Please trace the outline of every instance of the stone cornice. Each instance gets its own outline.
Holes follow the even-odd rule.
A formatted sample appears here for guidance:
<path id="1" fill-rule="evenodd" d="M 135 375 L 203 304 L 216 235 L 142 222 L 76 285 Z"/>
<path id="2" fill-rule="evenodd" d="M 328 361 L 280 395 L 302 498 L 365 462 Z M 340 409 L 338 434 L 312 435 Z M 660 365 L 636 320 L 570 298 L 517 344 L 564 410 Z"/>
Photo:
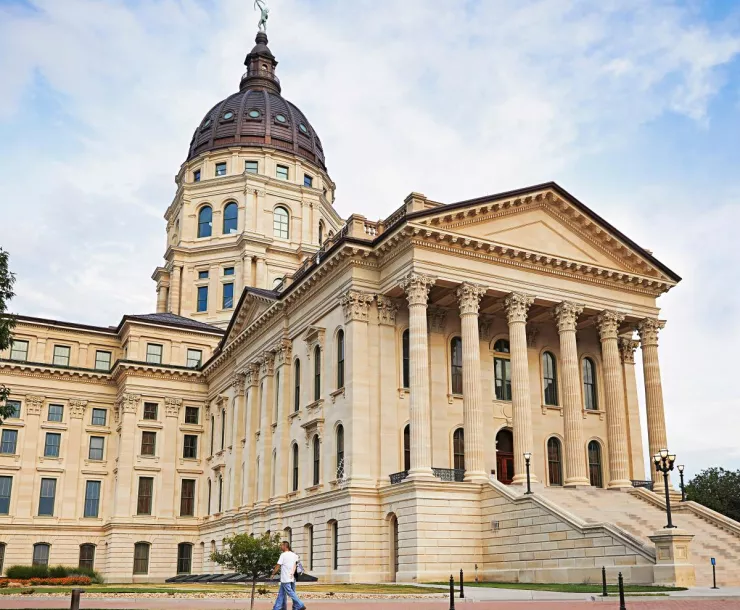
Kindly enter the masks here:
<path id="1" fill-rule="evenodd" d="M 86 383 L 102 383 L 109 385 L 113 383 L 110 373 L 90 369 L 74 368 L 62 368 L 49 364 L 25 362 L 6 360 L 0 360 L 0 370 L 5 374 L 9 374 L 27 377 L 52 379 L 72 381 Z"/>
<path id="2" fill-rule="evenodd" d="M 128 377 L 138 377 L 177 381 L 186 380 L 202 383 L 206 383 L 206 380 L 202 372 L 196 369 L 184 367 L 177 367 L 165 365 L 159 365 L 140 362 L 126 361 L 118 361 L 112 373 L 113 378 L 117 383 Z"/>

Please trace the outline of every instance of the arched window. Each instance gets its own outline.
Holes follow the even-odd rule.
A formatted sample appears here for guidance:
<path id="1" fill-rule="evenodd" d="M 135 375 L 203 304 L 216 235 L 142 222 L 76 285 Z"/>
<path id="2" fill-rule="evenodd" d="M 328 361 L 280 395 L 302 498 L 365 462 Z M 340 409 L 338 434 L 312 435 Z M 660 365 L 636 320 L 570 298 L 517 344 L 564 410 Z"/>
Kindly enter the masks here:
<path id="1" fill-rule="evenodd" d="M 301 373 L 301 365 L 300 360 L 296 359 L 294 367 L 294 412 L 299 411 L 300 407 Z"/>
<path id="2" fill-rule="evenodd" d="M 583 380 L 584 406 L 586 410 L 598 410 L 597 393 L 597 386 L 596 369 L 594 361 L 590 358 L 584 358 L 582 366 Z"/>
<path id="3" fill-rule="evenodd" d="M 403 436 L 403 449 L 404 471 L 409 471 L 411 467 L 410 432 L 410 424 L 407 424 L 404 429 Z"/>
<path id="4" fill-rule="evenodd" d="M 345 363 L 345 348 L 344 331 L 340 329 L 337 334 L 337 389 L 343 388 L 345 383 L 345 375 L 344 377 L 345 369 L 344 365 Z"/>
<path id="5" fill-rule="evenodd" d="M 344 455 L 344 432 L 343 425 L 337 425 L 336 436 L 336 478 L 339 480 L 343 479 L 345 474 Z"/>
<path id="6" fill-rule="evenodd" d="M 313 486 L 318 485 L 320 481 L 320 443 L 318 435 L 315 435 L 313 441 Z"/>
<path id="7" fill-rule="evenodd" d="M 601 457 L 601 445 L 595 440 L 588 443 L 588 453 L 589 471 L 590 485 L 596 487 L 603 487 L 603 483 Z"/>
<path id="8" fill-rule="evenodd" d="M 234 202 L 230 202 L 224 207 L 223 216 L 223 234 L 228 235 L 237 232 L 238 218 L 238 205 Z"/>
<path id="9" fill-rule="evenodd" d="M 292 447 L 292 491 L 297 491 L 299 484 L 299 446 L 295 442 Z"/>
<path id="10" fill-rule="evenodd" d="M 145 542 L 139 542 L 135 544 L 134 551 L 134 557 L 133 574 L 148 574 L 149 560 L 150 544 Z"/>
<path id="11" fill-rule="evenodd" d="M 314 557 L 314 534 L 313 527 L 310 523 L 305 526 L 305 531 L 307 540 L 308 556 L 308 569 L 313 570 L 314 568 L 313 555 Z"/>
<path id="12" fill-rule="evenodd" d="M 6 545 L 5 544 L 0 542 L 0 574 L 3 574 L 4 562 Z"/>
<path id="13" fill-rule="evenodd" d="M 465 471 L 464 435 L 464 428 L 457 428 L 453 435 L 453 469 Z"/>
<path id="14" fill-rule="evenodd" d="M 562 486 L 563 482 L 562 471 L 562 445 L 559 439 L 555 437 L 551 437 L 547 443 L 549 483 L 552 486 Z"/>
<path id="15" fill-rule="evenodd" d="M 292 528 L 290 527 L 285 527 L 283 531 L 283 540 L 288 542 L 292 549 Z"/>
<path id="16" fill-rule="evenodd" d="M 209 478 L 207 482 L 207 514 L 210 515 L 211 513 L 211 509 L 212 487 L 212 482 L 210 478 Z"/>
<path id="17" fill-rule="evenodd" d="M 320 220 L 318 226 L 318 240 L 319 246 L 323 246 L 324 236 L 324 225 L 323 221 Z"/>
<path id="18" fill-rule="evenodd" d="M 275 398 L 273 418 L 273 423 L 277 423 L 279 416 L 280 392 L 280 371 L 278 370 L 275 374 Z"/>
<path id="19" fill-rule="evenodd" d="M 221 450 L 225 449 L 225 442 L 226 422 L 226 418 L 225 409 L 221 409 Z"/>
<path id="20" fill-rule="evenodd" d="M 460 337 L 454 337 L 451 341 L 450 349 L 451 367 L 451 392 L 454 394 L 463 394 L 463 378 L 462 345 L 462 341 Z"/>
<path id="21" fill-rule="evenodd" d="M 321 398 L 321 351 L 320 346 L 316 346 L 314 350 L 314 400 L 317 401 Z"/>
<path id="22" fill-rule="evenodd" d="M 557 374 L 555 356 L 550 352 L 544 352 L 542 356 L 543 385 L 544 389 L 544 401 L 545 405 L 558 406 Z"/>
<path id="23" fill-rule="evenodd" d="M 402 335 L 402 388 L 410 388 L 410 356 L 409 335 L 409 331 L 407 328 Z"/>
<path id="24" fill-rule="evenodd" d="M 212 457 L 214 450 L 214 443 L 215 421 L 215 416 L 211 416 L 210 423 L 211 423 L 210 436 L 210 454 Z"/>
<path id="25" fill-rule="evenodd" d="M 338 521 L 332 521 L 331 524 L 332 551 L 332 565 L 334 570 L 338 570 Z"/>
<path id="26" fill-rule="evenodd" d="M 511 375 L 510 346 L 509 341 L 505 339 L 498 339 L 494 345 L 494 362 L 495 384 L 495 392 L 497 400 L 508 401 L 512 401 L 511 384 Z"/>
<path id="27" fill-rule="evenodd" d="M 177 560 L 177 574 L 190 574 L 192 569 L 192 544 L 188 543 L 178 543 Z"/>
<path id="28" fill-rule="evenodd" d="M 274 209 L 273 226 L 273 230 L 274 236 L 283 239 L 289 239 L 289 214 L 287 209 L 282 206 L 278 206 Z"/>
<path id="29" fill-rule="evenodd" d="M 223 489 L 223 477 L 221 474 L 219 477 L 218 502 L 218 512 L 221 513 L 222 511 Z"/>
<path id="30" fill-rule="evenodd" d="M 203 206 L 199 212 L 198 217 L 198 231 L 197 235 L 199 238 L 206 237 L 210 237 L 212 234 L 212 208 L 209 206 Z"/>
<path id="31" fill-rule="evenodd" d="M 33 545 L 33 550 L 32 565 L 35 566 L 48 566 L 49 560 L 50 545 L 46 543 L 38 543 Z"/>
<path id="32" fill-rule="evenodd" d="M 80 544 L 79 553 L 78 567 L 87 570 L 93 570 L 94 568 L 95 545 L 90 543 Z"/>

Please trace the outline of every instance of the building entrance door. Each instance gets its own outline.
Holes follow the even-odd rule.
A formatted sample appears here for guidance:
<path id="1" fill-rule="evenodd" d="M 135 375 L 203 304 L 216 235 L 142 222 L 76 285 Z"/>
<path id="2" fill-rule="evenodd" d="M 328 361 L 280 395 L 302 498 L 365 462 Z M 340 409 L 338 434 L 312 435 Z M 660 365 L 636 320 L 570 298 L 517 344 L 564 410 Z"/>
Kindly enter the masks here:
<path id="1" fill-rule="evenodd" d="M 511 429 L 501 429 L 496 436 L 496 474 L 499 481 L 505 484 L 511 484 L 514 474 L 513 435 Z"/>

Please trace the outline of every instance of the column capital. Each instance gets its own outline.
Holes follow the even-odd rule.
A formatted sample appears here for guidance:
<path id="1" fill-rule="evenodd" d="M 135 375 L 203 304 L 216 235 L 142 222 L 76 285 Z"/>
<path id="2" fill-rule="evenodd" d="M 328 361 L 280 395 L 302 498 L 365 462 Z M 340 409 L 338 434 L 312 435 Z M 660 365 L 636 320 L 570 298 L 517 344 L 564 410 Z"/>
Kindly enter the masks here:
<path id="1" fill-rule="evenodd" d="M 82 419 L 84 416 L 85 409 L 89 401 L 77 399 L 73 399 L 69 401 L 70 415 L 73 418 L 78 419 Z"/>
<path id="2" fill-rule="evenodd" d="M 166 417 L 178 417 L 180 409 L 182 405 L 182 399 L 179 398 L 167 397 L 165 399 L 165 411 Z"/>
<path id="3" fill-rule="evenodd" d="M 274 352 L 269 351 L 265 351 L 262 355 L 260 362 L 260 372 L 261 376 L 271 376 L 274 374 L 274 370 L 275 356 Z"/>
<path id="4" fill-rule="evenodd" d="M 25 405 L 26 413 L 30 415 L 40 415 L 43 405 L 45 397 L 40 395 L 26 395 L 25 398 L 26 403 Z"/>
<path id="5" fill-rule="evenodd" d="M 255 387 L 258 385 L 259 379 L 260 366 L 259 362 L 256 361 L 249 364 L 243 372 L 245 376 L 245 382 L 247 386 L 251 387 Z"/>
<path id="6" fill-rule="evenodd" d="M 553 316 L 556 321 L 559 332 L 570 331 L 575 331 L 577 319 L 583 311 L 584 307 L 583 305 L 574 303 L 569 301 L 564 301 L 555 306 L 553 312 Z"/>
<path id="7" fill-rule="evenodd" d="M 505 299 L 504 304 L 509 324 L 516 322 L 526 322 L 527 313 L 535 298 L 524 293 L 512 292 Z"/>
<path id="8" fill-rule="evenodd" d="M 356 321 L 367 322 L 369 318 L 369 307 L 374 299 L 374 295 L 356 290 L 351 289 L 341 296 L 339 300 L 344 312 L 345 323 Z"/>
<path id="9" fill-rule="evenodd" d="M 638 340 L 626 337 L 620 337 L 618 342 L 622 363 L 634 364 L 635 360 L 634 356 L 635 350 L 639 347 L 640 343 Z"/>
<path id="10" fill-rule="evenodd" d="M 406 294 L 409 305 L 426 305 L 428 300 L 428 295 L 431 288 L 434 284 L 436 279 L 432 277 L 414 272 L 410 272 L 399 284 Z"/>
<path id="11" fill-rule="evenodd" d="M 137 413 L 138 405 L 141 399 L 141 395 L 137 394 L 129 393 L 123 393 L 119 398 L 117 402 L 119 407 L 123 413 Z"/>
<path id="12" fill-rule="evenodd" d="M 618 312 L 611 310 L 603 310 L 596 318 L 596 325 L 601 340 L 614 339 L 618 339 L 618 330 L 620 325 L 624 319 L 624 315 Z"/>
<path id="13" fill-rule="evenodd" d="M 464 282 L 456 289 L 456 295 L 458 300 L 461 316 L 466 315 L 478 315 L 480 300 L 487 290 L 485 286 L 480 285 L 469 282 Z"/>
<path id="14" fill-rule="evenodd" d="M 643 347 L 648 346 L 658 346 L 658 337 L 659 331 L 663 329 L 666 323 L 665 321 L 652 318 L 645 318 L 637 323 L 637 331 L 639 332 L 641 341 Z"/>
<path id="15" fill-rule="evenodd" d="M 380 325 L 388 325 L 395 326 L 396 320 L 396 316 L 399 306 L 393 299 L 383 295 L 376 295 L 376 301 L 378 312 L 378 317 Z"/>
<path id="16" fill-rule="evenodd" d="M 292 340 L 285 338 L 279 340 L 277 344 L 274 347 L 274 352 L 275 352 L 278 365 L 282 365 L 289 362 L 292 354 Z"/>
<path id="17" fill-rule="evenodd" d="M 245 387 L 247 375 L 245 371 L 234 372 L 231 379 L 232 387 L 236 396 L 243 396 L 245 391 Z"/>

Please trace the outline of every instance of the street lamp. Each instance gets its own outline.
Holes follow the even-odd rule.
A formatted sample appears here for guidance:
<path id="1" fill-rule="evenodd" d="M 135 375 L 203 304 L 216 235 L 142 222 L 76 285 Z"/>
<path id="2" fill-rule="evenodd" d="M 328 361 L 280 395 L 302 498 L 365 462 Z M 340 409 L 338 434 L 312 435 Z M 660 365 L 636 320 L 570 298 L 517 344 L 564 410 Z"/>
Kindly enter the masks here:
<path id="1" fill-rule="evenodd" d="M 527 489 L 526 494 L 532 494 L 531 488 L 530 475 L 530 467 L 531 453 L 525 451 L 524 456 L 526 467 Z"/>
<path id="2" fill-rule="evenodd" d="M 653 458 L 657 472 L 662 472 L 664 479 L 667 518 L 668 522 L 666 529 L 671 529 L 676 527 L 672 522 L 668 478 L 668 472 L 673 470 L 676 456 L 673 454 L 669 454 L 668 449 L 661 449 L 659 453 L 653 456 Z"/>
<path id="3" fill-rule="evenodd" d="M 682 497 L 681 501 L 684 502 L 686 501 L 685 487 L 684 482 L 684 470 L 685 466 L 683 465 L 678 465 L 677 468 L 680 474 L 680 486 Z"/>

